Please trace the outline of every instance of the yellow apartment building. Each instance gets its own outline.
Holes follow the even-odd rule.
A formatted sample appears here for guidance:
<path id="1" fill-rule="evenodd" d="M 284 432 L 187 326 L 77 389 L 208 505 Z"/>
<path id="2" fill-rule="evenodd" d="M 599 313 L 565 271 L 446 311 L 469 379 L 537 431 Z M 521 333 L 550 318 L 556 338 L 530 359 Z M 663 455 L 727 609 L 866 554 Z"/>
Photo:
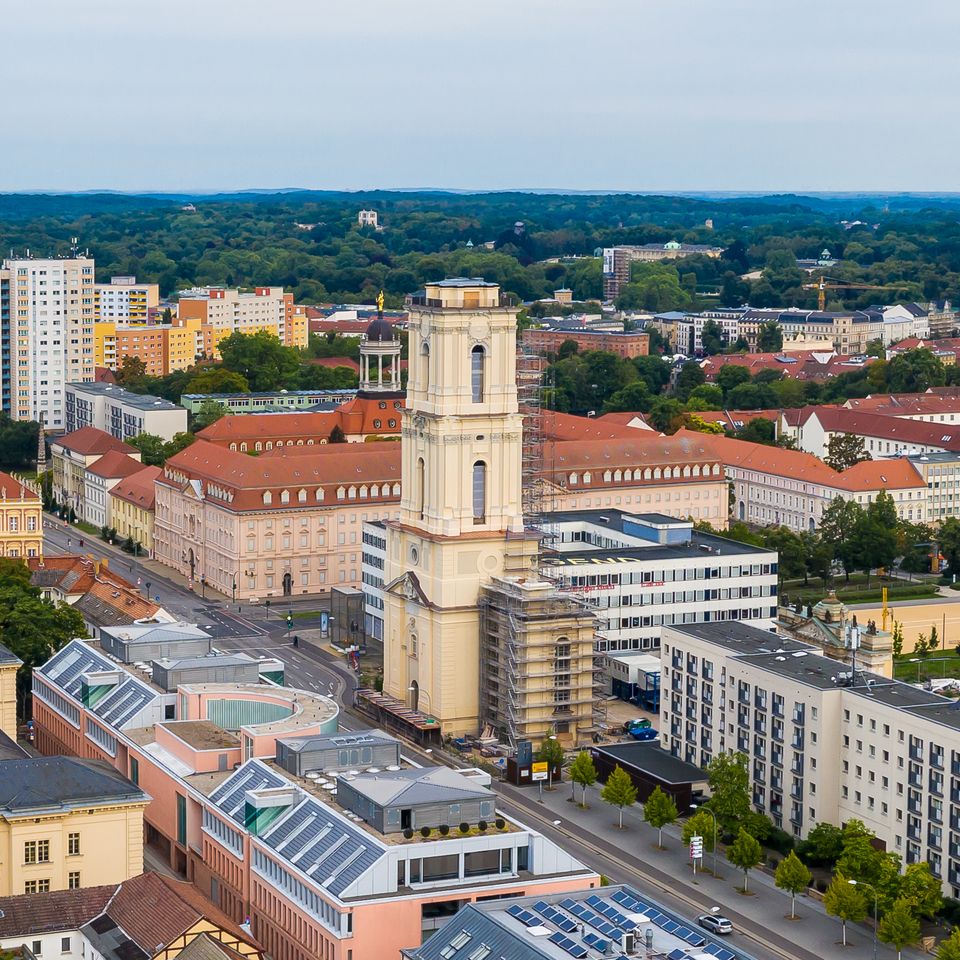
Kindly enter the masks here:
<path id="1" fill-rule="evenodd" d="M 155 490 L 155 481 L 162 473 L 161 467 L 148 466 L 126 478 L 120 480 L 109 492 L 111 503 L 111 520 L 120 540 L 130 539 L 139 544 L 146 555 L 152 556 L 153 548 Z"/>
<path id="2" fill-rule="evenodd" d="M 73 757 L 55 756 L 3 760 L 0 782 L 0 896 L 74 889 L 124 881 L 143 872 L 143 811 L 151 798 L 106 763 Z"/>
<path id="3" fill-rule="evenodd" d="M 0 471 L 0 556 L 17 558 L 42 556 L 42 504 L 39 495 L 16 478 Z"/>

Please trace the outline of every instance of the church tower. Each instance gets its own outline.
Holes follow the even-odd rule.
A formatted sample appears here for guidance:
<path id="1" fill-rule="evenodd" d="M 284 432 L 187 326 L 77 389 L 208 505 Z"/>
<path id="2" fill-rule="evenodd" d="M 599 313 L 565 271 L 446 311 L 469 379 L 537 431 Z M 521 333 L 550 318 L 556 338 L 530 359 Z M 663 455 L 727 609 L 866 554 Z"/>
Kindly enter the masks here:
<path id="1" fill-rule="evenodd" d="M 518 410 L 516 384 L 516 311 L 505 305 L 498 285 L 478 279 L 457 278 L 431 283 L 411 303 L 409 329 L 409 377 L 402 431 L 402 492 L 400 520 L 388 525 L 385 579 L 384 642 L 385 692 L 438 719 L 445 735 L 476 731 L 479 711 L 479 616 L 477 602 L 481 587 L 494 576 L 531 569 L 537 541 L 525 535 L 521 507 L 522 416 Z"/>

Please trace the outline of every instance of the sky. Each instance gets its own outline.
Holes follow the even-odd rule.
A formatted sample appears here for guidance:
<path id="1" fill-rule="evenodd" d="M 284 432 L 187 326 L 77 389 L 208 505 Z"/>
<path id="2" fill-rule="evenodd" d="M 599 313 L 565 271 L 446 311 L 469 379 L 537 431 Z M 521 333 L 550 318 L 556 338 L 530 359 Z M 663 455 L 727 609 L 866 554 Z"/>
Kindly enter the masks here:
<path id="1" fill-rule="evenodd" d="M 230 190 L 298 187 L 320 189 L 416 188 L 677 191 L 960 191 L 959 59 L 951 51 L 960 27 L 960 5 L 953 0 L 597 0 L 99 0 L 6 0 L 0 77 L 6 106 L 0 132 L 0 190 Z"/>

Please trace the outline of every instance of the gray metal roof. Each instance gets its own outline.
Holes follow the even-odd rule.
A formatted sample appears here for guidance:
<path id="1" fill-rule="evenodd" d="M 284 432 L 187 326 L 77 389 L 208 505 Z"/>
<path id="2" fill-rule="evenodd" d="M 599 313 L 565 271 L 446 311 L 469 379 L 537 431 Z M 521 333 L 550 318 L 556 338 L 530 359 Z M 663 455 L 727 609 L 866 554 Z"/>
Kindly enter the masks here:
<path id="1" fill-rule="evenodd" d="M 21 814 L 43 810 L 68 810 L 78 806 L 144 801 L 150 799 L 145 793 L 105 762 L 65 756 L 3 760 L 0 782 L 0 809 L 6 814 Z"/>
<path id="2" fill-rule="evenodd" d="M 195 624 L 180 621 L 172 623 L 135 624 L 131 623 L 102 629 L 101 633 L 110 637 L 114 637 L 127 643 L 151 643 L 193 639 L 210 639 L 209 633 Z"/>
<path id="3" fill-rule="evenodd" d="M 244 826 L 245 796 L 248 791 L 283 787 L 289 783 L 258 760 L 250 760 L 242 766 L 210 795 L 210 800 L 225 814 L 242 826 Z"/>
<path id="4" fill-rule="evenodd" d="M 475 798 L 492 799 L 496 795 L 490 790 L 474 783 L 460 773 L 447 767 L 409 768 L 372 774 L 362 774 L 351 779 L 348 784 L 355 791 L 380 806 L 400 804 L 412 806 L 431 803 L 454 803 L 461 799 Z"/>
<path id="5" fill-rule="evenodd" d="M 375 841 L 372 836 L 312 797 L 300 791 L 304 799 L 268 831 L 261 839 L 275 852 L 303 872 L 319 885 L 337 896 L 386 854 L 385 847 Z"/>
<path id="6" fill-rule="evenodd" d="M 85 673 L 113 671 L 119 671 L 119 681 L 115 689 L 101 699 L 89 709 L 97 716 L 114 727 L 121 728 L 141 711 L 159 698 L 158 692 L 139 680 L 84 641 L 78 639 L 70 642 L 36 672 L 56 684 L 78 702 L 81 698 L 82 677 Z"/>

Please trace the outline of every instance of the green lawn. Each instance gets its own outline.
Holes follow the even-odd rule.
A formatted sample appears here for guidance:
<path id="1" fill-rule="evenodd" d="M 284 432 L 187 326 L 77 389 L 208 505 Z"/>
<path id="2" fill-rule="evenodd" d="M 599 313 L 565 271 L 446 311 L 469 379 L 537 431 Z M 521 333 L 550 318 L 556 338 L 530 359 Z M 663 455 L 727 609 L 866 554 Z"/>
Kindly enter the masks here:
<path id="1" fill-rule="evenodd" d="M 960 657 L 955 649 L 948 648 L 934 650 L 924 658 L 916 658 L 911 653 L 894 659 L 894 678 L 908 682 L 914 683 L 928 679 L 936 679 L 944 677 L 960 677 Z"/>
<path id="2" fill-rule="evenodd" d="M 847 585 L 842 581 L 838 581 L 834 584 L 838 598 L 846 604 L 865 603 L 881 604 L 882 600 L 882 588 L 886 585 L 888 592 L 888 601 L 902 600 L 931 599 L 939 595 L 936 584 L 898 581 L 884 581 L 874 578 L 868 588 L 863 577 L 856 584 L 851 577 L 851 584 Z M 791 604 L 798 602 L 805 604 L 817 602 L 825 597 L 826 593 L 821 583 L 815 586 L 811 580 L 811 585 L 806 587 L 801 585 L 792 588 L 786 584 L 781 593 L 786 595 Z"/>

